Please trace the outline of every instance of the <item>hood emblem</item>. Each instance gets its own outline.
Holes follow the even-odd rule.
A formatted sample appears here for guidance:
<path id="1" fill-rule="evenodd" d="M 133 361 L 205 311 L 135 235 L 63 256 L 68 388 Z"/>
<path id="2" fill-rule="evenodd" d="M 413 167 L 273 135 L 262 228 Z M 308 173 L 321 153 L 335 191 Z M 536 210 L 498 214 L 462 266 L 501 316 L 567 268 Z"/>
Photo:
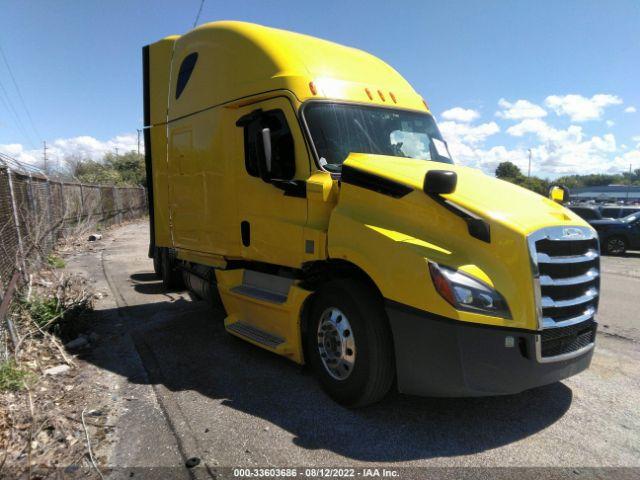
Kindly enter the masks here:
<path id="1" fill-rule="evenodd" d="M 563 231 L 563 237 L 566 238 L 584 238 L 584 233 L 581 229 L 575 228 L 564 228 Z"/>

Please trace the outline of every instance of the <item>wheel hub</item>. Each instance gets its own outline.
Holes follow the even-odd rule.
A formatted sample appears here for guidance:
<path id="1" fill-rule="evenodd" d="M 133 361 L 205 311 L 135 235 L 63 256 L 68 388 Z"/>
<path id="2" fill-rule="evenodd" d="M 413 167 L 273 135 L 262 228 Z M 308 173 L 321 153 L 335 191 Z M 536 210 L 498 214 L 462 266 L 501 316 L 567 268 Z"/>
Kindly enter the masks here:
<path id="1" fill-rule="evenodd" d="M 623 251 L 624 249 L 624 243 L 622 240 L 618 239 L 613 239 L 609 240 L 609 249 L 614 253 L 618 253 Z"/>
<path id="2" fill-rule="evenodd" d="M 338 308 L 332 307 L 324 311 L 321 317 L 318 328 L 317 335 L 318 350 L 323 364 L 328 373 L 334 378 L 338 380 L 346 380 L 354 369 L 356 353 L 355 341 L 352 329 L 347 317 Z"/>

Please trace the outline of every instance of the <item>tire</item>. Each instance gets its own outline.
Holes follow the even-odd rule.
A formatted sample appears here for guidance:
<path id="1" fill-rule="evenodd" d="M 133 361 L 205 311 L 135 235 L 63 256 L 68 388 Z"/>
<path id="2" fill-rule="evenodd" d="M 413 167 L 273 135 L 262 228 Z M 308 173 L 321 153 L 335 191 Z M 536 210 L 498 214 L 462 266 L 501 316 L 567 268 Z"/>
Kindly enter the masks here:
<path id="1" fill-rule="evenodd" d="M 162 268 L 161 249 L 157 247 L 154 247 L 153 260 L 153 270 L 157 277 L 161 278 L 162 276 Z"/>
<path id="2" fill-rule="evenodd" d="M 377 402 L 387 394 L 393 383 L 395 375 L 394 357 L 392 339 L 387 317 L 383 307 L 382 299 L 365 284 L 356 280 L 336 280 L 323 285 L 314 296 L 307 321 L 306 342 L 306 351 L 310 365 L 323 388 L 331 398 L 343 405 L 351 407 L 361 407 Z"/>
<path id="3" fill-rule="evenodd" d="M 609 255 L 622 255 L 626 252 L 627 248 L 627 241 L 623 237 L 617 236 L 613 236 L 608 238 L 605 242 L 605 252 Z"/>
<path id="4" fill-rule="evenodd" d="M 175 261 L 167 248 L 161 248 L 161 274 L 163 286 L 167 290 L 175 290 L 183 287 L 183 283 L 182 274 L 180 270 L 176 268 Z"/>

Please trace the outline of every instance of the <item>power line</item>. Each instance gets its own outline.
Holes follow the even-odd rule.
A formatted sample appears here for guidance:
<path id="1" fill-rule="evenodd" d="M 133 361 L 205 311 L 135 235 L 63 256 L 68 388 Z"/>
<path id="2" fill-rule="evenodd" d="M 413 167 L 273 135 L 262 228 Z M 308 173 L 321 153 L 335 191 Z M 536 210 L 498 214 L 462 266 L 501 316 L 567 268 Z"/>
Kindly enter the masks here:
<path id="1" fill-rule="evenodd" d="M 17 126 L 24 138 L 30 144 L 32 148 L 36 148 L 34 143 L 31 137 L 28 133 L 21 121 L 17 112 L 4 86 L 0 80 L 0 89 L 4 95 L 6 102 L 3 98 L 3 102 L 7 107 L 7 104 L 13 114 L 16 121 Z"/>
<path id="2" fill-rule="evenodd" d="M 201 0 L 200 6 L 196 17 L 193 26 L 193 28 L 195 28 L 200 17 L 203 7 L 205 0 Z"/>
<path id="3" fill-rule="evenodd" d="M 15 88 L 18 94 L 22 106 L 26 113 L 32 129 L 38 138 L 42 138 L 34 122 L 29 110 L 27 107 L 20 89 L 11 68 L 7 58 L 1 45 L 0 46 L 0 53 L 6 66 Z"/>
<path id="4" fill-rule="evenodd" d="M 23 172 L 30 173 L 44 173 L 44 171 L 33 165 L 19 161 L 12 157 L 1 152 L 0 153 L 0 164 L 3 164 L 7 166 L 12 167 L 16 170 Z"/>

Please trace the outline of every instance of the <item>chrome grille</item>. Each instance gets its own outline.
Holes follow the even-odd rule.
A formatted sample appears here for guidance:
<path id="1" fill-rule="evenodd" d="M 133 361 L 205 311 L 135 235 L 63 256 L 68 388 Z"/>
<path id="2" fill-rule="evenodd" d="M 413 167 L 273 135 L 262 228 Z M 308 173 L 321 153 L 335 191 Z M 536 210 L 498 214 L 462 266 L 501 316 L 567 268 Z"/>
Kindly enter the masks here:
<path id="1" fill-rule="evenodd" d="M 586 322 L 593 322 L 598 304 L 600 284 L 599 247 L 597 234 L 588 227 L 552 227 L 537 231 L 529 237 L 529 246 L 535 283 L 536 304 L 538 309 L 539 328 L 543 330 L 568 327 Z M 545 348 L 545 340 L 552 337 L 542 334 L 542 348 L 543 356 L 554 356 L 569 353 L 556 346 L 552 348 Z M 573 348 L 581 342 L 564 342 L 567 349 Z"/>

